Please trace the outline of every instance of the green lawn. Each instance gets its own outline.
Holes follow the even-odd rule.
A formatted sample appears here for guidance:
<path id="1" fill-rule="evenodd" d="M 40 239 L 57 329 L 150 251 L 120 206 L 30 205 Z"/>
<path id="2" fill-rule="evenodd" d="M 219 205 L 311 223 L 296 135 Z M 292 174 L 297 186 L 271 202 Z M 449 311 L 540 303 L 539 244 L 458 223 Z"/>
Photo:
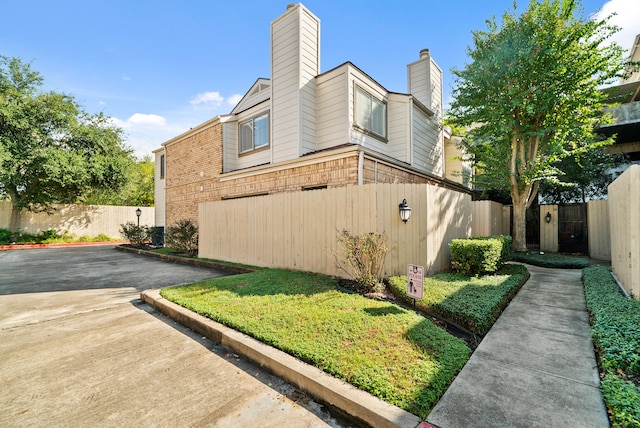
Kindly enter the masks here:
<path id="1" fill-rule="evenodd" d="M 477 334 L 482 335 L 487 333 L 509 301 L 528 277 L 528 273 L 525 267 L 519 264 L 505 264 L 497 274 L 476 277 L 455 273 L 442 273 L 424 279 L 424 295 L 423 299 L 416 301 L 416 309 L 446 318 Z M 389 282 L 392 292 L 407 302 L 412 301 L 406 294 L 407 276 L 398 276 L 389 278 Z"/>
<path id="2" fill-rule="evenodd" d="M 386 401 L 421 417 L 425 417 L 469 358 L 470 350 L 463 341 L 452 336 L 415 312 L 387 302 L 372 300 L 360 295 L 338 290 L 335 279 L 320 275 L 279 270 L 264 269 L 251 273 L 213 279 L 190 285 L 164 289 L 161 294 L 166 298 L 187 308 L 245 333 L 293 355 Z"/>

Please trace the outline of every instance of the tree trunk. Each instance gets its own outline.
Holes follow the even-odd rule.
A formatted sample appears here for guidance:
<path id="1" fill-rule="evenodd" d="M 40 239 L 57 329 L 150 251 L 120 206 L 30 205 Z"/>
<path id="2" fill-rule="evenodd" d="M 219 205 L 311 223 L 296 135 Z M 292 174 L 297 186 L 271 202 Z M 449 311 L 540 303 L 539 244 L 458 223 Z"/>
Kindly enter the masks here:
<path id="1" fill-rule="evenodd" d="M 527 205 L 526 201 L 514 201 L 513 208 L 513 232 L 512 251 L 517 252 L 527 252 L 526 241 L 526 213 Z"/>
<path id="2" fill-rule="evenodd" d="M 12 199 L 11 210 L 11 215 L 9 229 L 12 232 L 20 232 L 21 224 L 21 211 L 17 209 L 16 208 L 15 204 Z"/>

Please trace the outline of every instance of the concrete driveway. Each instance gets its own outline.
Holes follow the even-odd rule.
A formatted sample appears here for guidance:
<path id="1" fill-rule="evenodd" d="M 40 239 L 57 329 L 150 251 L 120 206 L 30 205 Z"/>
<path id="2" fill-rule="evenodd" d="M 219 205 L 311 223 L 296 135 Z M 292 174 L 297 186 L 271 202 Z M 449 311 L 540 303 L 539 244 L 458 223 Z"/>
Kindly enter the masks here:
<path id="1" fill-rule="evenodd" d="M 117 251 L 111 245 L 95 247 L 0 251 L 0 410 L 0 427 L 39 426 L 125 426 L 300 427 L 347 426 L 344 422 L 334 419 L 327 410 L 282 381 L 249 362 L 189 330 L 140 303 L 139 292 L 151 288 L 159 288 L 224 275 L 224 272 L 175 264 Z"/>

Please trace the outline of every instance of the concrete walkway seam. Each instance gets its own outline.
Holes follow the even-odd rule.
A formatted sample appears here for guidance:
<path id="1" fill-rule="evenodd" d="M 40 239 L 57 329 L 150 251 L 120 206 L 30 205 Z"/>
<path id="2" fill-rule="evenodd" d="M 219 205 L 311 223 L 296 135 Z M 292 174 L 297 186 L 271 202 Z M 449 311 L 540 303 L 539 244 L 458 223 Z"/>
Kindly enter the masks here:
<path id="1" fill-rule="evenodd" d="M 371 426 L 378 427 L 390 427 L 415 428 L 421 424 L 420 418 L 330 375 L 284 352 L 269 346 L 251 337 L 191 311 L 163 298 L 158 290 L 147 290 L 141 293 L 141 300 L 158 311 L 215 342 L 251 360 L 320 401 Z"/>

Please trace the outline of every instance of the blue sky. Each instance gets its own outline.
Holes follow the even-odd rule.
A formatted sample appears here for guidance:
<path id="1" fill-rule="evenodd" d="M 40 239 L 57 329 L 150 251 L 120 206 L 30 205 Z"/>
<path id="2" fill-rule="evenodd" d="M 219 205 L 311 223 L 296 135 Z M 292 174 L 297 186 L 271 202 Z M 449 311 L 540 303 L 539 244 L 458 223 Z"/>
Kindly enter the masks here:
<path id="1" fill-rule="evenodd" d="M 274 0 L 225 2 L 206 0 L 22 0 L 9 2 L 2 6 L 3 21 L 0 27 L 0 55 L 21 58 L 44 76 L 46 89 L 72 94 L 90 113 L 104 112 L 125 129 L 127 144 L 140 156 L 150 153 L 165 141 L 219 114 L 227 114 L 258 77 L 269 77 L 269 50 L 270 22 L 285 12 L 287 2 Z M 442 0 L 353 1 L 307 0 L 302 3 L 321 19 L 321 71 L 326 71 L 349 60 L 391 91 L 406 92 L 406 65 L 418 59 L 420 49 L 427 48 L 444 73 L 445 104 L 449 99 L 452 84 L 451 67 L 462 68 L 467 60 L 466 49 L 471 43 L 471 31 L 486 29 L 485 20 L 513 8 L 513 0 Z M 600 10 L 601 15 L 618 12 L 614 22 L 623 28 L 615 40 L 628 50 L 631 46 L 635 35 L 640 33 L 640 6 L 637 0 L 582 0 L 584 16 L 590 16 Z M 522 0 L 517 3 L 523 8 L 529 1 Z"/>

